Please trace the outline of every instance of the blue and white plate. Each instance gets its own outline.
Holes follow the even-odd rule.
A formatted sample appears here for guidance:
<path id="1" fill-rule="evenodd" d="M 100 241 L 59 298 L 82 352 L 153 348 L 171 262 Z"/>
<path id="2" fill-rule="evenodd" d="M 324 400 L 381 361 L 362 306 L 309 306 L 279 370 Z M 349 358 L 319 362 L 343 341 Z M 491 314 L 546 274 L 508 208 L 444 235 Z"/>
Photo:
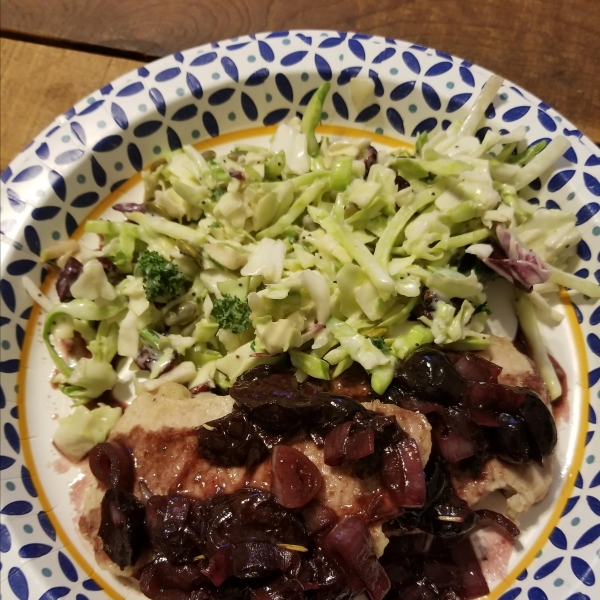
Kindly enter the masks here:
<path id="1" fill-rule="evenodd" d="M 225 147 L 242 138 L 265 139 L 283 119 L 302 113 L 313 91 L 324 81 L 332 82 L 332 92 L 325 103 L 322 132 L 347 135 L 369 135 L 381 146 L 392 146 L 423 131 L 448 127 L 450 119 L 463 118 L 490 73 L 461 59 L 424 47 L 368 35 L 322 31 L 291 31 L 250 35 L 192 49 L 163 58 L 105 85 L 62 115 L 32 141 L 1 175 L 1 319 L 0 403 L 2 427 L 0 459 L 1 480 L 0 573 L 4 598 L 51 600 L 66 597 L 81 600 L 122 597 L 132 593 L 117 579 L 96 571 L 93 557 L 76 530 L 76 508 L 85 480 L 60 457 L 50 442 L 57 416 L 68 412 L 68 402 L 48 384 L 52 367 L 42 343 L 39 328 L 40 314 L 24 291 L 21 278 L 25 275 L 49 288 L 51 283 L 38 259 L 42 247 L 70 236 L 80 237 L 82 222 L 105 211 L 118 196 L 139 199 L 140 171 L 164 152 L 189 144 Z M 567 371 L 570 397 L 559 418 L 560 438 L 554 484 L 548 498 L 522 519 L 523 534 L 513 552 L 506 571 L 489 598 L 543 600 L 586 600 L 600 598 L 600 461 L 596 417 L 600 404 L 600 308 L 582 296 L 563 296 L 561 306 L 567 317 L 555 330 L 543 330 L 549 349 Z M 531 201 L 575 213 L 583 239 L 578 248 L 578 275 L 600 280 L 600 151 L 576 127 L 534 96 L 507 82 L 487 111 L 484 128 L 508 129 L 526 125 L 528 144 L 563 133 L 572 145 L 550 174 L 532 183 L 525 192 Z M 355 106 L 351 92 L 352 78 L 372 78 L 375 95 L 367 106 Z"/>

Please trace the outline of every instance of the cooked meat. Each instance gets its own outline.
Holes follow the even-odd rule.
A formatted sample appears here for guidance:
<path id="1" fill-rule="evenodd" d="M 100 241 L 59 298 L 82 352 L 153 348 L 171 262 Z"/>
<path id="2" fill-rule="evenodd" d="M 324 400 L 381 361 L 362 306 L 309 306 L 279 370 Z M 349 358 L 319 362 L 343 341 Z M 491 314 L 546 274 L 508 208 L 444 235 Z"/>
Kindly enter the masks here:
<path id="1" fill-rule="evenodd" d="M 270 490 L 271 485 L 270 459 L 263 462 L 250 474 L 242 467 L 218 467 L 199 457 L 196 428 L 231 412 L 234 402 L 229 396 L 218 396 L 208 393 L 192 397 L 186 388 L 174 383 L 166 383 L 154 394 L 145 391 L 136 398 L 113 429 L 109 441 L 122 441 L 130 448 L 135 460 L 135 494 L 139 497 L 149 494 L 182 495 L 202 499 L 248 487 Z M 323 452 L 310 439 L 291 444 L 311 459 L 321 472 L 324 483 L 317 499 L 341 516 L 349 514 L 364 514 L 372 523 L 391 518 L 398 513 L 387 492 L 380 484 L 379 475 L 360 479 L 352 476 L 347 468 L 326 466 L 323 461 Z M 416 441 L 424 464 L 427 462 L 431 449 L 430 425 L 424 416 L 394 406 L 375 401 L 363 404 L 369 409 L 387 416 L 395 416 L 400 427 Z M 79 528 L 94 546 L 99 564 L 104 567 L 114 566 L 101 550 L 101 543 L 97 535 L 99 524 L 99 506 L 103 493 L 95 486 L 90 486 Z M 386 543 L 380 529 L 374 525 L 371 529 L 378 551 L 382 553 Z"/>
<path id="2" fill-rule="evenodd" d="M 526 387 L 537 393 L 547 406 L 551 406 L 547 389 L 533 361 L 518 350 L 510 340 L 500 337 L 490 336 L 490 346 L 477 354 L 503 368 L 498 379 L 499 383 L 510 386 Z"/>
<path id="3" fill-rule="evenodd" d="M 431 426 L 425 415 L 404 409 L 392 404 L 384 404 L 377 400 L 375 401 L 362 404 L 368 409 L 386 416 L 395 417 L 397 422 L 401 428 L 408 436 L 413 438 L 418 446 L 423 466 L 427 465 L 431 451 L 432 444 L 431 437 Z"/>
<path id="4" fill-rule="evenodd" d="M 552 460 L 547 460 L 543 466 L 533 462 L 523 465 L 512 465 L 492 457 L 484 465 L 480 476 L 476 479 L 456 468 L 452 469 L 452 484 L 457 494 L 471 506 L 475 504 L 490 493 L 500 489 L 507 498 L 507 517 L 516 522 L 519 516 L 545 497 L 552 481 Z M 499 383 L 506 385 L 526 387 L 537 393 L 548 407 L 549 397 L 545 386 L 533 362 L 526 356 L 517 350 L 508 339 L 492 336 L 490 346 L 479 355 L 502 367 L 502 371 L 498 379 Z"/>

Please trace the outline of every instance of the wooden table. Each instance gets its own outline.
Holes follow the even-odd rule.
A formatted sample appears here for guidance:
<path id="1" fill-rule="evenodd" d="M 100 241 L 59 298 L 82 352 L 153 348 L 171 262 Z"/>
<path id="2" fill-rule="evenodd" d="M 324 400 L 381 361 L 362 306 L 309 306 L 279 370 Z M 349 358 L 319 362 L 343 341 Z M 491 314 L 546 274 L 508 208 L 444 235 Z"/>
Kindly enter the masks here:
<path id="1" fill-rule="evenodd" d="M 4 169 L 17 152 L 42 128 L 84 95 L 144 62 L 191 46 L 256 31 L 298 28 L 326 28 L 358 31 L 399 38 L 455 54 L 487 68 L 523 86 L 562 113 L 595 141 L 600 142 L 600 30 L 600 0 L 163 0 L 1 0 L 1 138 L 0 169 Z"/>

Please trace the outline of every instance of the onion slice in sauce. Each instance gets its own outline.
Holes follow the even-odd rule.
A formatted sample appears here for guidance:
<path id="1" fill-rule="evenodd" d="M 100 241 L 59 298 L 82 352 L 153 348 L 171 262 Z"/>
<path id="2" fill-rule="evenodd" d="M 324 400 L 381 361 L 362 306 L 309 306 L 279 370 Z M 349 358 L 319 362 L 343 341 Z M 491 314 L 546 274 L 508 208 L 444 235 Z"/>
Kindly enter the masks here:
<path id="1" fill-rule="evenodd" d="M 322 476 L 316 465 L 304 454 L 298 450 L 289 446 L 277 445 L 273 448 L 271 465 L 273 476 L 271 491 L 282 506 L 290 509 L 302 507 L 312 500 L 318 493 L 322 485 Z"/>
<path id="2" fill-rule="evenodd" d="M 434 429 L 433 435 L 440 452 L 446 461 L 453 463 L 475 455 L 478 451 L 478 445 L 458 432 L 450 432 L 445 436 Z"/>
<path id="3" fill-rule="evenodd" d="M 310 504 L 303 509 L 302 513 L 305 523 L 310 534 L 313 535 L 329 527 L 337 522 L 338 518 L 334 511 L 320 503 L 315 501 Z"/>
<path id="4" fill-rule="evenodd" d="M 357 423 L 348 421 L 337 426 L 328 433 L 325 439 L 324 446 L 324 463 L 330 466 L 340 466 L 351 463 L 374 453 L 375 449 L 375 430 L 371 427 L 364 427 Z"/>
<path id="5" fill-rule="evenodd" d="M 471 543 L 468 539 L 466 539 L 450 549 L 451 555 L 453 560 L 460 570 L 465 594 L 468 599 L 477 598 L 489 594 L 489 589 Z"/>
<path id="6" fill-rule="evenodd" d="M 457 370 L 464 379 L 475 382 L 498 383 L 498 377 L 503 369 L 500 366 L 472 353 L 461 353 L 454 365 Z"/>
<path id="7" fill-rule="evenodd" d="M 372 600 L 380 600 L 390 591 L 391 583 L 383 567 L 377 559 L 373 547 L 370 534 L 366 522 L 355 516 L 345 516 L 326 537 L 326 544 L 364 584 Z"/>
<path id="8" fill-rule="evenodd" d="M 479 518 L 478 526 L 485 526 L 490 525 L 501 531 L 508 539 L 513 540 L 517 538 L 520 533 L 519 528 L 510 519 L 498 512 L 486 509 L 481 509 L 476 511 L 475 511 Z"/>
<path id="9" fill-rule="evenodd" d="M 426 497 L 426 483 L 421 458 L 414 438 L 406 438 L 395 445 L 386 449 L 382 458 L 381 480 L 389 492 L 395 505 L 404 508 L 418 508 L 424 504 Z"/>
<path id="10" fill-rule="evenodd" d="M 102 483 L 111 488 L 117 488 L 131 493 L 133 486 L 133 459 L 126 446 L 119 442 L 105 442 L 96 445 L 90 452 L 89 457 L 89 464 L 93 475 Z"/>

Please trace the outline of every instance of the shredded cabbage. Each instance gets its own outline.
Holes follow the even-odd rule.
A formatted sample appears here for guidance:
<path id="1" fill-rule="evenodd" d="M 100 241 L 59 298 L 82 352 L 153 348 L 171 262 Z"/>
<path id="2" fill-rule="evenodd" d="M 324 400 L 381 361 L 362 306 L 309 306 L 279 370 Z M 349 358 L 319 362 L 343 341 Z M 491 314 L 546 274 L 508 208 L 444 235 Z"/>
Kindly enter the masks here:
<path id="1" fill-rule="evenodd" d="M 374 153 L 369 138 L 351 139 L 316 136 L 329 83 L 314 91 L 301 120 L 295 117 L 278 126 L 268 148 L 240 144 L 222 156 L 188 146 L 169 154 L 143 174 L 145 202 L 124 221 L 88 221 L 85 231 L 103 236 L 100 250 L 76 242 L 55 244 L 42 252 L 44 259 L 63 264 L 73 254 L 83 263 L 83 271 L 69 287 L 73 300 L 54 305 L 27 279 L 23 286 L 48 311 L 43 336 L 58 373 L 61 389 L 78 404 L 99 396 L 117 384 L 116 361 L 128 358 L 133 379 L 150 390 L 169 380 L 190 386 L 229 387 L 242 372 L 258 364 L 278 362 L 287 352 L 299 377 L 334 378 L 357 361 L 371 376 L 372 387 L 381 394 L 392 380 L 396 364 L 420 346 L 433 343 L 454 349 L 480 349 L 487 344 L 485 288 L 491 273 L 484 263 L 530 295 L 518 297 L 521 322 L 533 315 L 533 305 L 554 323 L 562 318 L 545 297 L 561 284 L 598 298 L 600 286 L 564 271 L 581 238 L 574 215 L 529 204 L 518 191 L 551 167 L 570 145 L 563 136 L 527 148 L 524 127 L 507 133 L 488 131 L 481 142 L 475 135 L 486 110 L 503 82 L 495 75 L 484 86 L 463 123 L 457 122 L 432 135 L 423 132 L 412 147 Z M 165 277 L 156 277 L 150 299 L 140 257 L 157 252 L 156 266 L 173 263 L 181 284 L 167 294 Z M 557 390 L 535 328 L 522 325 L 536 349 L 535 358 L 554 397 Z M 372 81 L 355 78 L 350 85 L 354 104 L 361 107 L 373 93 Z M 139 368 L 141 353 L 154 357 L 147 374 Z M 71 356 L 64 347 L 85 345 L 84 356 Z M 79 408 L 78 427 L 87 428 Z M 224 317 L 225 304 L 236 310 Z M 164 365 L 175 367 L 160 375 Z"/>

